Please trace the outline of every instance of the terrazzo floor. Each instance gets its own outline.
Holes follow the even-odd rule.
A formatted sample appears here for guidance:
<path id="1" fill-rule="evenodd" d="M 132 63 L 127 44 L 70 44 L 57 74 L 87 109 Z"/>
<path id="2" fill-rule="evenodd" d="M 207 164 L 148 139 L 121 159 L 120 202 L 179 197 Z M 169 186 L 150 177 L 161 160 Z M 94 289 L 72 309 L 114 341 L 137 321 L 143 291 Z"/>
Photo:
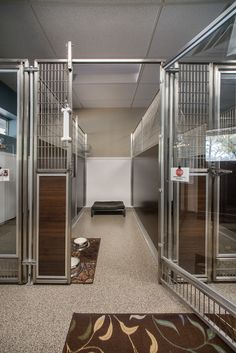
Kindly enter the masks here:
<path id="1" fill-rule="evenodd" d="M 132 210 L 128 210 L 126 218 L 120 215 L 97 215 L 91 218 L 87 209 L 73 230 L 73 236 L 100 237 L 101 241 L 94 283 L 85 285 L 38 285 L 32 286 L 0 285 L 0 311 L 1 315 L 0 326 L 0 353 L 61 353 L 73 312 L 90 313 L 153 313 L 190 312 L 184 305 L 157 282 L 157 265 L 150 252 L 143 238 L 136 221 Z"/>

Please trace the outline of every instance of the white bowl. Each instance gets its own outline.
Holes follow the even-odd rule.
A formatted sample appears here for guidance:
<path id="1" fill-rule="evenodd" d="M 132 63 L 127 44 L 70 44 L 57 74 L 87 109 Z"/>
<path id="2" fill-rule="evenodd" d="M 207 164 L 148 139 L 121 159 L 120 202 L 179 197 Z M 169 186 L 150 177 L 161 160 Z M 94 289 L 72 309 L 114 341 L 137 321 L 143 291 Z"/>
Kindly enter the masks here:
<path id="1" fill-rule="evenodd" d="M 80 246 L 84 246 L 87 245 L 88 241 L 88 239 L 83 237 L 79 237 L 74 239 L 74 243 Z"/>
<path id="2" fill-rule="evenodd" d="M 77 268 L 75 267 L 78 266 L 79 262 L 80 264 L 80 259 L 76 257 L 71 257 L 71 269 Z"/>

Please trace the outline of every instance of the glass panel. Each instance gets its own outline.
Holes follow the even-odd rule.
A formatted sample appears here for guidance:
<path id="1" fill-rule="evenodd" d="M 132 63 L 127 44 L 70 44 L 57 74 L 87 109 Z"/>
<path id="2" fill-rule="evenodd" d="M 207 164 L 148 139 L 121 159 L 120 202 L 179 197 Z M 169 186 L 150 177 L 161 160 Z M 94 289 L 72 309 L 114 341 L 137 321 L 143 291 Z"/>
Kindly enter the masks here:
<path id="1" fill-rule="evenodd" d="M 0 72 L 0 112 L 1 116 L 0 121 L 0 198 L 1 202 L 0 213 L 0 254 L 16 254 L 16 206 L 17 202 L 16 187 L 17 163 L 16 153 L 17 143 L 17 72 L 9 73 Z"/>
<path id="2" fill-rule="evenodd" d="M 206 176 L 195 176 L 190 178 L 190 183 L 180 183 L 179 190 L 180 197 L 179 200 L 179 265 L 192 274 L 205 274 L 205 254 L 206 210 Z"/>
<path id="3" fill-rule="evenodd" d="M 221 131 L 221 139 L 223 138 L 225 142 L 224 148 L 227 156 L 224 160 L 220 159 L 218 163 L 221 171 L 219 183 L 219 226 L 218 230 L 219 234 L 219 239 L 218 252 L 221 254 L 236 254 L 236 73 L 222 73 L 221 76 L 220 99 L 220 119 L 218 123 L 219 130 Z"/>
<path id="4" fill-rule="evenodd" d="M 7 135 L 8 131 L 7 132 L 8 128 L 7 130 L 8 123 L 7 125 L 7 120 L 1 117 L 0 118 L 0 134 Z"/>
<path id="5" fill-rule="evenodd" d="M 235 60 L 236 56 L 236 23 L 235 16 L 233 16 L 220 27 L 207 37 L 199 44 L 182 58 L 181 62 L 188 60 L 188 62 L 192 60 L 196 61 L 207 60 L 217 62 L 215 61 L 228 60 Z"/>
<path id="6" fill-rule="evenodd" d="M 201 275 L 206 275 L 206 258 L 207 226 L 207 216 L 208 210 L 205 208 L 208 203 L 208 181 L 207 166 L 205 152 L 205 145 L 206 133 L 209 122 L 209 66 L 204 64 L 180 64 L 178 76 L 178 101 L 176 105 L 176 112 L 173 123 L 173 141 L 172 152 L 173 158 L 172 167 L 176 169 L 179 167 L 183 168 L 187 168 L 190 174 L 189 182 L 185 182 L 178 180 L 173 182 L 173 200 L 169 214 L 171 214 L 171 226 L 170 232 L 172 236 L 172 259 L 177 261 L 180 266 L 192 274 Z M 172 199 L 170 192 L 170 200 Z"/>

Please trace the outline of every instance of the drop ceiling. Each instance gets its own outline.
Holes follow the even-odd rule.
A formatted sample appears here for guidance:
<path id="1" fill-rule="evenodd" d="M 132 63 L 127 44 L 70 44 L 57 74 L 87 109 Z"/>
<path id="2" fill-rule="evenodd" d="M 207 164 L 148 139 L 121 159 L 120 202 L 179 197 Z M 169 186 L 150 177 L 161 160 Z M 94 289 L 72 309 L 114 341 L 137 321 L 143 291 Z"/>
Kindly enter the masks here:
<path id="1" fill-rule="evenodd" d="M 22 0 L 1 0 L 0 5 L 0 58 L 28 58 L 32 60 L 36 58 L 66 58 L 66 44 L 68 40 L 73 42 L 73 58 L 154 58 L 167 59 L 175 55 L 178 50 L 198 33 L 234 1 L 222 0 L 204 0 L 85 0 L 34 0 L 30 1 Z M 73 94 L 74 108 L 137 107 L 147 107 L 159 89 L 159 65 L 124 65 L 123 68 L 116 65 L 99 67 L 95 65 L 83 68 L 78 66 L 74 68 Z"/>

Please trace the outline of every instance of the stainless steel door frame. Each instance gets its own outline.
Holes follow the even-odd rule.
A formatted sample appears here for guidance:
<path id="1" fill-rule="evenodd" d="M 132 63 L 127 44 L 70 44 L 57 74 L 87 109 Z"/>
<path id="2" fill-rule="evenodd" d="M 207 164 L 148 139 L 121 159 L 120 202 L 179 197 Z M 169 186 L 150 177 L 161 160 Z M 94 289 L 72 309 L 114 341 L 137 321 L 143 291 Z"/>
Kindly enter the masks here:
<path id="1" fill-rule="evenodd" d="M 236 275 L 232 276 L 226 275 L 220 277 L 217 273 L 217 265 L 220 263 L 224 264 L 225 261 L 232 261 L 234 266 L 236 263 L 236 254 L 220 254 L 219 247 L 219 243 L 220 239 L 219 235 L 220 215 L 220 178 L 224 178 L 224 175 L 216 174 L 214 177 L 212 182 L 213 186 L 213 196 L 212 225 L 212 253 L 213 257 L 212 262 L 212 278 L 214 282 L 221 281 L 236 281 Z M 236 74 L 236 65 L 228 64 L 214 65 L 214 82 L 213 99 L 214 103 L 213 110 L 213 115 L 215 118 L 212 124 L 212 129 L 221 129 L 220 120 L 220 109 L 221 87 L 221 80 L 222 74 Z M 212 165 L 214 169 L 219 170 L 221 162 L 214 162 Z M 235 271 L 236 274 L 236 268 Z"/>
<path id="2" fill-rule="evenodd" d="M 176 124 L 180 118 L 179 104 L 186 103 L 191 104 L 183 115 L 183 131 L 188 131 L 197 127 L 201 128 L 201 124 L 207 119 L 207 125 L 211 119 L 211 114 L 212 96 L 211 92 L 212 88 L 212 65 L 202 65 L 205 67 L 198 68 L 196 63 L 194 64 L 188 64 L 192 67 L 190 69 L 186 63 L 184 68 L 177 64 L 165 73 L 169 77 L 166 95 L 168 102 L 168 110 L 166 114 L 168 117 L 168 125 L 165 131 L 167 136 L 168 150 L 167 160 L 169 161 L 167 174 L 168 188 L 167 196 L 168 202 L 168 257 L 174 262 L 179 263 L 179 219 L 180 215 L 179 204 L 179 189 L 180 185 L 175 183 L 170 180 L 170 171 L 171 167 L 178 167 L 174 164 L 176 150 L 174 144 L 177 128 Z M 196 149 L 196 158 L 194 158 L 194 165 L 186 165 L 190 170 L 190 177 L 201 176 L 206 177 L 206 191 L 205 214 L 205 228 L 204 232 L 205 240 L 205 268 L 204 273 L 194 275 L 204 280 L 209 279 L 209 274 L 211 266 L 211 260 L 209 260 L 210 243 L 211 243 L 209 230 L 211 229 L 210 212 L 210 186 L 211 182 L 205 166 L 203 156 L 198 156 L 197 144 L 192 148 Z M 207 115 L 208 109 L 206 111 L 194 106 L 197 101 L 200 106 L 201 99 L 200 92 L 195 93 L 197 85 L 199 90 L 200 84 L 204 84 L 204 90 L 202 94 L 209 95 L 209 115 Z M 188 92 L 196 95 L 196 101 L 186 102 Z M 182 157 L 185 164 L 185 160 L 189 163 L 187 156 Z M 179 81 L 181 85 L 191 85 L 187 88 L 183 86 L 179 86 Z M 186 120 L 187 119 L 195 119 L 191 122 Z M 200 151 L 205 147 L 201 144 Z M 204 120 L 195 120 L 199 118 Z M 206 86 L 209 81 L 209 86 Z M 184 126 L 186 123 L 186 130 Z M 195 132 L 196 136 L 199 134 Z M 209 71 L 209 77 L 207 76 Z M 194 89 L 194 84 L 196 85 Z M 201 118 L 206 116 L 206 118 Z"/>
<path id="3" fill-rule="evenodd" d="M 34 88 L 35 95 L 34 100 L 34 112 L 36 124 L 34 130 L 34 184 L 34 189 L 33 193 L 34 197 L 34 202 L 33 209 L 36 211 L 32 214 L 34 219 L 33 246 L 34 260 L 36 260 L 36 265 L 34 269 L 33 280 L 34 283 L 70 283 L 71 279 L 70 266 L 71 268 L 71 231 L 72 225 L 71 214 L 72 192 L 72 142 L 66 142 L 64 147 L 66 151 L 64 158 L 56 149 L 54 152 L 45 146 L 39 146 L 39 139 L 42 134 L 46 136 L 47 143 L 57 146 L 57 141 L 61 140 L 62 135 L 55 136 L 48 131 L 44 130 L 48 122 L 40 122 L 39 117 L 40 113 L 39 108 L 46 109 L 46 113 L 49 118 L 53 115 L 52 104 L 50 106 L 50 99 L 57 101 L 57 106 L 58 114 L 57 118 L 59 123 L 62 124 L 62 116 L 61 109 L 66 101 L 72 110 L 72 76 L 71 45 L 68 44 L 68 60 L 35 60 L 34 67 L 40 69 L 34 73 L 35 77 Z M 66 175 L 66 227 L 65 231 L 66 245 L 65 249 L 66 253 L 65 258 L 65 276 L 45 276 L 42 278 L 38 273 L 38 228 L 38 200 L 39 198 L 37 186 L 37 181 L 41 175 L 55 176 Z M 49 90 L 53 96 L 48 100 L 44 101 L 44 95 L 46 91 L 42 93 L 42 86 L 40 87 L 41 80 L 45 80 L 46 84 L 51 85 L 45 90 Z M 43 165 L 39 165 L 39 159 L 38 152 L 40 148 L 44 149 Z M 69 133 L 72 137 L 72 119 L 70 119 Z M 39 78 L 41 73 L 43 77 Z M 54 157 L 56 162 L 53 161 Z M 45 101 L 45 107 L 43 107 Z"/>
<path id="4" fill-rule="evenodd" d="M 16 73 L 17 77 L 17 133 L 16 131 L 17 139 L 16 166 L 16 254 L 4 254 L 0 255 L 1 263 L 0 267 L 4 266 L 4 262 L 9 273 L 9 276 L 1 276 L 1 268 L 0 270 L 0 282 L 17 283 L 21 284 L 24 280 L 24 271 L 22 267 L 22 260 L 25 254 L 24 240 L 26 225 L 24 221 L 24 209 L 26 200 L 24 198 L 23 180 L 25 171 L 24 158 L 24 147 L 25 139 L 24 132 L 25 120 L 27 116 L 28 108 L 27 78 L 24 69 L 28 64 L 28 60 L 15 59 L 17 60 L 9 59 L 2 59 L 0 62 L 0 72 L 9 73 Z M 14 273 L 15 275 L 11 277 L 10 272 Z M 15 260 L 15 265 L 11 262 Z"/>

